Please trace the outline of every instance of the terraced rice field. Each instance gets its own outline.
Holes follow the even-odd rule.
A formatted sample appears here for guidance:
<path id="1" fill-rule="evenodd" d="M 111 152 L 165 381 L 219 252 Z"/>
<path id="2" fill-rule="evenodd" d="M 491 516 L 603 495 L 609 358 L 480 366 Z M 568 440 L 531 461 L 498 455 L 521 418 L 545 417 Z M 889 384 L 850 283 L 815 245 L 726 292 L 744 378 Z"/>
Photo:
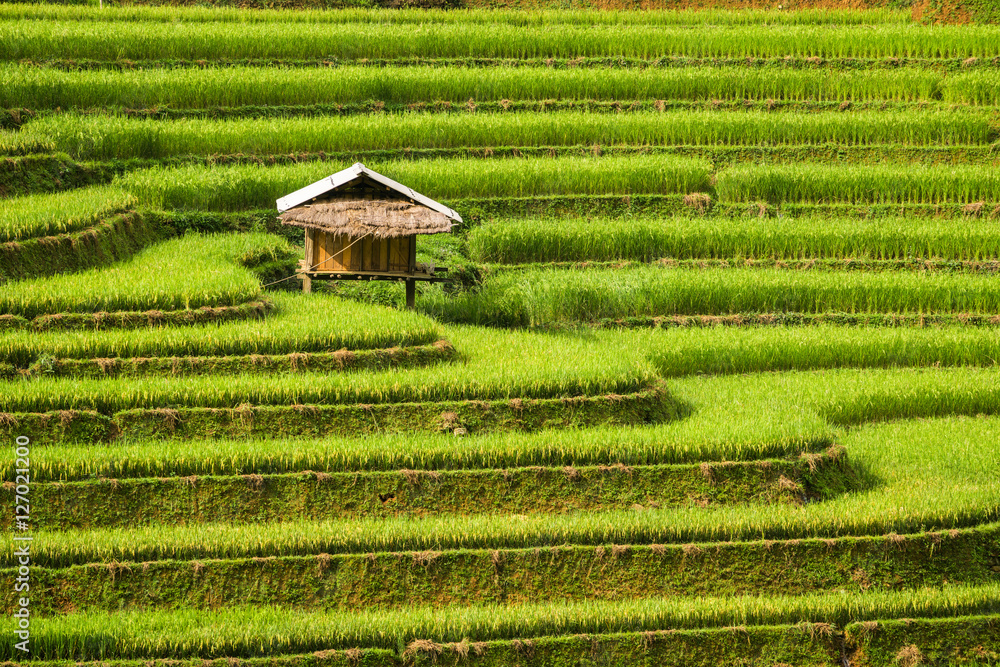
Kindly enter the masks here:
<path id="1" fill-rule="evenodd" d="M 987 5 L 973 1 L 953 17 L 981 22 L 936 25 L 944 9 L 898 0 L 863 9 L 704 9 L 343 9 L 0 4 L 0 432 L 10 445 L 2 461 L 4 613 L 16 618 L 0 659 L 23 665 L 367 665 L 712 665 L 833 667 L 1000 664 L 1000 32 Z M 397 283 L 333 282 L 304 295 L 292 275 L 303 252 L 301 231 L 276 222 L 274 200 L 358 161 L 455 209 L 466 220 L 449 235 L 420 237 L 417 260 L 450 267 L 451 283 L 421 286 L 411 312 Z"/>

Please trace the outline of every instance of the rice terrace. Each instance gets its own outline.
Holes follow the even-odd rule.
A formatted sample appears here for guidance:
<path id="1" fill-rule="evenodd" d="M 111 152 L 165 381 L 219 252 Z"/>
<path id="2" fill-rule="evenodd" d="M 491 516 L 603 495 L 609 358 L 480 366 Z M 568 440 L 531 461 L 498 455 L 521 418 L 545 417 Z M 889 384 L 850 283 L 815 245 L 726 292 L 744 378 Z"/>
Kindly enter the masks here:
<path id="1" fill-rule="evenodd" d="M 893 667 L 1000 666 L 1000 3 L 990 0 L 73 0 L 47 3 L 0 2 L 0 422 L 3 494 L 3 665 L 115 667 L 590 666 Z"/>

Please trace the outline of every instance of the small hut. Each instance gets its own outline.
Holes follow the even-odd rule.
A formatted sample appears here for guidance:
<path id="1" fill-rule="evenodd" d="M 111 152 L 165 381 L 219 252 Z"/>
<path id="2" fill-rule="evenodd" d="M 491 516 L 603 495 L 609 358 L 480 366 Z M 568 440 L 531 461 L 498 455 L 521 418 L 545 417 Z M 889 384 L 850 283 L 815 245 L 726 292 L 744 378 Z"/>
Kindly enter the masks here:
<path id="1" fill-rule="evenodd" d="M 304 292 L 310 292 L 313 279 L 336 279 L 405 280 L 407 308 L 414 308 L 416 281 L 443 281 L 446 268 L 416 263 L 416 235 L 450 232 L 453 223 L 463 222 L 458 213 L 356 162 L 350 167 L 277 200 L 281 224 L 305 228 L 305 255 L 297 275 L 302 281 Z"/>

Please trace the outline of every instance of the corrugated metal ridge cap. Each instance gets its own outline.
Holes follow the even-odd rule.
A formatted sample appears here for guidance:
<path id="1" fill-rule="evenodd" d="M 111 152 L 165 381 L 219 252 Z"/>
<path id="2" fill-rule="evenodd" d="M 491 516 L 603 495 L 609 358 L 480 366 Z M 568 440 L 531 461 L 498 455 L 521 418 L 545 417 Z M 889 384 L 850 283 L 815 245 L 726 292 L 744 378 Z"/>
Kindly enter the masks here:
<path id="1" fill-rule="evenodd" d="M 360 162 L 355 164 L 332 175 L 315 182 L 276 200 L 277 208 L 281 213 L 343 185 L 360 176 L 363 172 L 364 167 Z"/>
<path id="2" fill-rule="evenodd" d="M 455 211 L 415 191 L 407 186 L 401 184 L 385 176 L 367 168 L 361 163 L 356 163 L 353 167 L 358 167 L 363 174 L 431 209 L 443 214 L 456 222 L 463 222 L 461 216 Z"/>
<path id="3" fill-rule="evenodd" d="M 347 168 L 276 200 L 277 210 L 283 212 L 348 183 L 363 175 L 368 177 L 413 200 L 418 203 L 442 214 L 459 223 L 463 222 L 461 216 L 455 211 L 417 192 L 412 189 L 366 167 L 359 162 Z"/>

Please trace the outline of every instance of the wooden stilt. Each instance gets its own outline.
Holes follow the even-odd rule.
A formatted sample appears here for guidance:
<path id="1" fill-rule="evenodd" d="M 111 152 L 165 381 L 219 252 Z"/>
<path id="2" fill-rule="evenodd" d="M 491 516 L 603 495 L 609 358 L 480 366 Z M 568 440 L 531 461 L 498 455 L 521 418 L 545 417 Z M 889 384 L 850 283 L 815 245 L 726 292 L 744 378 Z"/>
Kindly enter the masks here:
<path id="1" fill-rule="evenodd" d="M 299 276 L 302 282 L 302 293 L 311 293 L 311 288 L 312 280 L 310 276 L 304 274 L 300 274 Z"/>
<path id="2" fill-rule="evenodd" d="M 406 279 L 406 308 L 409 310 L 415 310 L 415 289 L 416 281 L 412 279 Z"/>

